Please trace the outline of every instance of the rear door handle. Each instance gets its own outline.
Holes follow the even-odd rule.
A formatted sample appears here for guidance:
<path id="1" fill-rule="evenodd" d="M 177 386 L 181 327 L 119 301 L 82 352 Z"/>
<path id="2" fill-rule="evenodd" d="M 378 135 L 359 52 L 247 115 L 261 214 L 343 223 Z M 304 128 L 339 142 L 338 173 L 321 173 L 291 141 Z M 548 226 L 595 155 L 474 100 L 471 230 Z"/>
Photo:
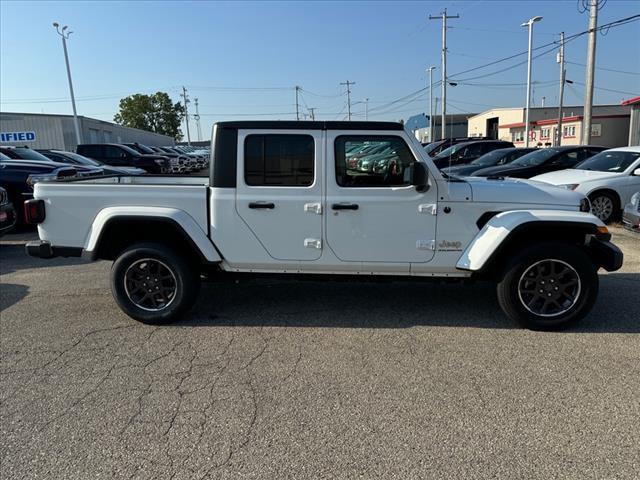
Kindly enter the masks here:
<path id="1" fill-rule="evenodd" d="M 271 202 L 250 202 L 249 204 L 249 208 L 252 209 L 273 209 L 275 208 L 275 204 Z"/>
<path id="2" fill-rule="evenodd" d="M 333 204 L 332 205 L 332 209 L 335 210 L 358 210 L 360 205 L 356 204 L 340 203 L 335 203 Z"/>

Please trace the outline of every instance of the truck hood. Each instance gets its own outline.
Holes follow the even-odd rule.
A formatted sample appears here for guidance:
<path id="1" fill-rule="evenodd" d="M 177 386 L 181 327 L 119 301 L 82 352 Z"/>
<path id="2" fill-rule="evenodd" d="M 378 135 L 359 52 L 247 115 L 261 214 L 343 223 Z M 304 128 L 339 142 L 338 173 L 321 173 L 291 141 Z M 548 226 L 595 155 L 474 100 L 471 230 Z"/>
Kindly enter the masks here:
<path id="1" fill-rule="evenodd" d="M 567 169 L 539 175 L 532 178 L 531 180 L 543 182 L 554 185 L 573 184 L 579 184 L 587 181 L 607 179 L 608 178 L 613 178 L 621 175 L 621 172 L 609 172 L 574 169 Z"/>
<path id="2" fill-rule="evenodd" d="M 547 205 L 579 207 L 580 202 L 585 197 L 578 193 L 544 183 L 528 180 L 511 178 L 493 180 L 481 177 L 465 177 L 464 179 L 471 187 L 474 202 L 530 204 L 535 205 Z"/>

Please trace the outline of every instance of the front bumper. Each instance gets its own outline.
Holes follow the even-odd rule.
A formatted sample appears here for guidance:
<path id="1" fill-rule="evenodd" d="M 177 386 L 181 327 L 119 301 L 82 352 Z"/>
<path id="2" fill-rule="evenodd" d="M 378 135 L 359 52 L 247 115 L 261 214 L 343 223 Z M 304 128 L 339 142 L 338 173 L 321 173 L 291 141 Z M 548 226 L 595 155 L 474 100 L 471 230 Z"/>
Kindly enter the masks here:
<path id="1" fill-rule="evenodd" d="M 83 257 L 83 249 L 79 247 L 53 247 L 49 241 L 39 240 L 27 242 L 25 248 L 27 255 L 34 257 L 46 259 L 57 257 Z"/>
<path id="2" fill-rule="evenodd" d="M 622 251 L 615 245 L 609 241 L 604 239 L 593 237 L 588 244 L 590 250 L 598 266 L 603 268 L 609 272 L 619 270 L 622 266 L 624 257 Z"/>
<path id="3" fill-rule="evenodd" d="M 636 232 L 640 232 L 640 212 L 633 208 L 627 207 L 624 211 L 622 221 L 623 219 L 623 224 L 626 229 Z"/>

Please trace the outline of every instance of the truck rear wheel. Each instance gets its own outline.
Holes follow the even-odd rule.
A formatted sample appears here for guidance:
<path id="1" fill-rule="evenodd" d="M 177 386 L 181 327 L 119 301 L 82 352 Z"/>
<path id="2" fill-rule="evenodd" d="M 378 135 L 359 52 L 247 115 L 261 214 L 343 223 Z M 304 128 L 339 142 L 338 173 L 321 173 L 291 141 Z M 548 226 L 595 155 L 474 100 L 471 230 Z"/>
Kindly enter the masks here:
<path id="1" fill-rule="evenodd" d="M 528 328 L 536 330 L 554 330 L 565 328 L 586 316 L 594 306 L 599 286 L 597 268 L 585 252 L 578 247 L 557 243 L 548 243 L 535 246 L 525 250 L 511 261 L 507 267 L 501 281 L 497 285 L 497 295 L 499 304 L 507 316 Z"/>
<path id="2" fill-rule="evenodd" d="M 193 306 L 197 297 L 200 281 L 197 269 L 193 268 L 185 258 L 177 254 L 162 244 L 142 243 L 131 246 L 121 253 L 114 263 L 111 272 L 111 287 L 114 298 L 122 310 L 132 318 L 146 324 L 159 324 L 168 323 L 176 320 Z"/>

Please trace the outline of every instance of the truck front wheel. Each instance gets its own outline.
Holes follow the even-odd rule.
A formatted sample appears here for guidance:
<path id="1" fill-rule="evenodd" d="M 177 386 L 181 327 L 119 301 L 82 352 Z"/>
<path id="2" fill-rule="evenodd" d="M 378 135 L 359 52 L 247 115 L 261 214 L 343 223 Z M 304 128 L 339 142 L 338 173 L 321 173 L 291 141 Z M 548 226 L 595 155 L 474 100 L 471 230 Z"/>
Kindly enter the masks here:
<path id="1" fill-rule="evenodd" d="M 591 311 L 596 299 L 599 285 L 598 281 L 597 268 L 585 252 L 578 247 L 559 243 L 546 243 L 529 248 L 523 251 L 512 260 L 507 267 L 501 281 L 497 284 L 497 295 L 500 306 L 509 317 L 527 327 L 536 330 L 550 330 L 564 328 L 585 317 Z"/>
<path id="2" fill-rule="evenodd" d="M 163 324 L 176 320 L 193 306 L 197 297 L 200 281 L 197 269 L 192 267 L 187 260 L 162 244 L 148 243 L 141 243 L 132 246 L 123 251 L 114 263 L 111 272 L 111 287 L 114 298 L 122 310 L 131 317 L 143 323 L 152 324 Z"/>

